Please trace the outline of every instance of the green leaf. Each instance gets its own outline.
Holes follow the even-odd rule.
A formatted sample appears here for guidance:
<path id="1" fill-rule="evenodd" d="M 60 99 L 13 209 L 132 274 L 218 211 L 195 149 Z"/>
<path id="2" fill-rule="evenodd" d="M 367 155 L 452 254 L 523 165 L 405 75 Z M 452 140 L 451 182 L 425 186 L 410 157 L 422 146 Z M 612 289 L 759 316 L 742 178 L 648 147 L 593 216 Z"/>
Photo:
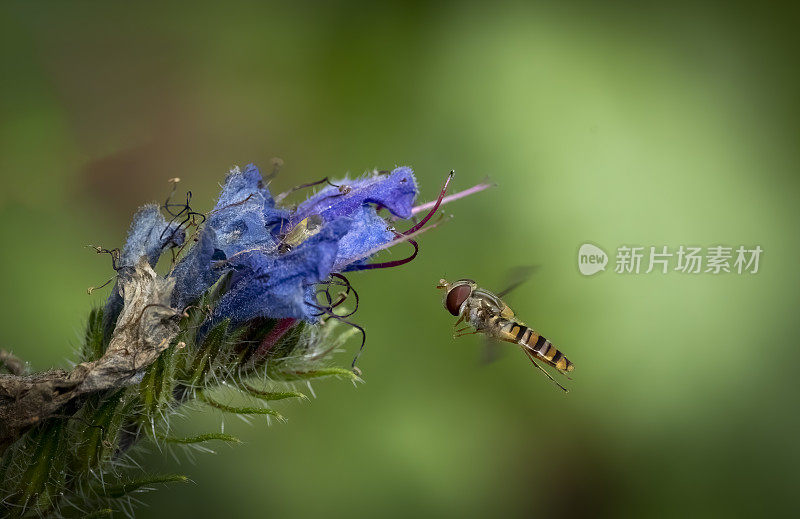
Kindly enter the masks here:
<path id="1" fill-rule="evenodd" d="M 99 490 L 99 494 L 105 497 L 112 498 L 119 498 L 144 488 L 150 485 L 162 483 L 185 482 L 189 481 L 188 477 L 183 475 L 157 475 L 127 482 L 117 485 L 107 486 Z"/>
<path id="2" fill-rule="evenodd" d="M 219 353 L 228 333 L 228 328 L 230 323 L 230 319 L 225 319 L 210 330 L 203 341 L 195 356 L 188 373 L 189 385 L 195 387 L 201 384 L 205 376 L 208 372 L 213 361 Z"/>
<path id="3" fill-rule="evenodd" d="M 260 390 L 246 383 L 244 385 L 244 391 L 257 398 L 267 401 L 280 400 L 290 398 L 299 398 L 307 401 L 308 397 L 302 393 L 293 391 L 281 392 L 275 392 Z"/>
<path id="4" fill-rule="evenodd" d="M 327 377 L 336 376 L 347 378 L 356 382 L 363 382 L 363 380 L 351 370 L 344 368 L 333 367 L 329 368 L 323 368 L 315 370 L 302 372 L 298 371 L 284 371 L 277 369 L 269 371 L 270 378 L 287 381 L 300 380 L 304 380 Z"/>
<path id="5" fill-rule="evenodd" d="M 184 444 L 192 444 L 204 442 L 212 440 L 218 440 L 233 443 L 242 443 L 241 440 L 231 435 L 219 433 L 208 433 L 190 437 L 181 438 L 175 437 L 161 437 L 162 440 L 169 443 Z"/>
<path id="6" fill-rule="evenodd" d="M 79 441 L 76 442 L 75 454 L 79 470 L 86 471 L 100 464 L 105 457 L 113 453 L 116 448 L 117 433 L 125 414 L 119 405 L 126 390 L 120 389 L 101 401 L 101 395 L 91 396 L 98 401 L 88 400 L 81 413 L 84 419 L 74 420 L 73 427 L 77 428 Z"/>
<path id="7" fill-rule="evenodd" d="M 50 483 L 53 467 L 61 457 L 60 446 L 65 420 L 57 419 L 51 424 L 43 424 L 43 433 L 38 439 L 38 446 L 32 458 L 32 462 L 21 481 L 25 484 L 21 502 L 28 502 L 32 497 L 43 496 L 47 494 L 45 487 Z M 37 439 L 35 434 L 30 439 L 36 443 Z"/>
<path id="8" fill-rule="evenodd" d="M 91 361 L 99 359 L 103 354 L 105 348 L 103 334 L 103 310 L 99 308 L 95 308 L 90 313 L 86 328 L 82 353 L 81 357 L 83 361 Z"/>
<path id="9" fill-rule="evenodd" d="M 285 418 L 279 413 L 271 409 L 258 407 L 237 407 L 231 406 L 217 402 L 198 391 L 198 398 L 205 403 L 224 412 L 243 415 L 268 415 L 276 417 L 278 420 L 285 421 Z"/>
<path id="10" fill-rule="evenodd" d="M 90 519 L 104 517 L 109 516 L 115 511 L 109 507 L 105 509 L 101 509 L 84 516 L 83 515 L 84 519 Z"/>

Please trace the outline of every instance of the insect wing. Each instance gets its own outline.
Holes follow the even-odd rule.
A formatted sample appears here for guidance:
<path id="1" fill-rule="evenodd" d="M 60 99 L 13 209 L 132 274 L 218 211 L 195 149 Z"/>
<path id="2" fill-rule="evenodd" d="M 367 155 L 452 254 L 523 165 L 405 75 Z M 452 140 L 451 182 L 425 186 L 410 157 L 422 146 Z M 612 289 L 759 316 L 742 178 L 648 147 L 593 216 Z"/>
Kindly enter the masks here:
<path id="1" fill-rule="evenodd" d="M 529 279 L 533 272 L 539 268 L 538 266 L 532 266 L 520 266 L 509 269 L 506 278 L 505 288 L 496 294 L 500 299 L 514 290 Z"/>

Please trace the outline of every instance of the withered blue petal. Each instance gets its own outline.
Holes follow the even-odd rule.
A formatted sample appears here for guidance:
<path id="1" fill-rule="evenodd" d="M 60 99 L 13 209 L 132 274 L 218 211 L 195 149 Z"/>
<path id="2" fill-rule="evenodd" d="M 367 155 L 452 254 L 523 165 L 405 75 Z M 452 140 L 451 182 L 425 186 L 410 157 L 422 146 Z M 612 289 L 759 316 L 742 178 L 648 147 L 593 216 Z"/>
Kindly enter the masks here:
<path id="1" fill-rule="evenodd" d="M 226 271 L 223 267 L 214 268 L 214 254 L 220 251 L 216 247 L 217 240 L 214 229 L 206 227 L 200 232 L 199 240 L 182 260 L 176 265 L 171 274 L 175 281 L 175 286 L 173 292 L 172 304 L 174 308 L 182 309 L 194 302 Z"/>
<path id="2" fill-rule="evenodd" d="M 125 245 L 120 256 L 120 266 L 134 266 L 142 257 L 146 257 L 151 266 L 155 266 L 164 248 L 170 245 L 182 245 L 185 234 L 179 227 L 179 222 L 168 223 L 162 215 L 159 206 L 154 204 L 149 204 L 140 208 L 134 216 Z"/>

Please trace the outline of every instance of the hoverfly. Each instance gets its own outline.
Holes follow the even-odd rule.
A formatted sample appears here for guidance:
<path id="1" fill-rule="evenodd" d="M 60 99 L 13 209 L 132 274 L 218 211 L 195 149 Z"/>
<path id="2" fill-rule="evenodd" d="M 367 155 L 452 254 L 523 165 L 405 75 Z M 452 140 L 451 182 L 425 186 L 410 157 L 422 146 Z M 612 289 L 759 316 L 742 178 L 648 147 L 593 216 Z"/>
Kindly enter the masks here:
<path id="1" fill-rule="evenodd" d="M 444 290 L 443 305 L 453 316 L 458 316 L 454 329 L 464 320 L 468 325 L 459 330 L 455 330 L 454 337 L 480 333 L 485 334 L 488 338 L 518 344 L 534 365 L 564 391 L 568 392 L 567 388 L 558 383 L 549 373 L 536 362 L 538 360 L 554 368 L 560 373 L 568 378 L 567 373 L 573 371 L 574 365 L 542 335 L 527 326 L 515 316 L 514 312 L 498 295 L 479 287 L 475 281 L 468 279 L 462 279 L 451 283 L 441 278 L 437 287 Z M 507 289 L 499 294 L 503 295 L 511 289 Z M 472 326 L 475 331 L 467 331 Z"/>

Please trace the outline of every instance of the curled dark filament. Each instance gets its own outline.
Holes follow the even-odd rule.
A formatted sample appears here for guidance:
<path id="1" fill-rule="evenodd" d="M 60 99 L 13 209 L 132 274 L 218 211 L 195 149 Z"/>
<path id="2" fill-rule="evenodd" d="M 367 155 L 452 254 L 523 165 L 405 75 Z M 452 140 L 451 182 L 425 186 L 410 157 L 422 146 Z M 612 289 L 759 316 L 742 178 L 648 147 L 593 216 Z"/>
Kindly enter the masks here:
<path id="1" fill-rule="evenodd" d="M 414 239 L 406 239 L 406 241 L 414 247 L 414 252 L 409 256 L 403 259 L 374 263 L 350 265 L 344 270 L 348 272 L 373 269 L 388 268 L 394 267 L 406 264 L 415 259 L 419 251 L 419 245 Z"/>
<path id="2" fill-rule="evenodd" d="M 109 249 L 103 248 L 99 246 L 92 246 L 98 254 L 110 254 L 112 261 L 112 269 L 116 271 L 120 268 L 118 264 L 120 257 L 121 252 L 119 248 Z"/>
<path id="3" fill-rule="evenodd" d="M 340 192 L 331 196 L 340 196 L 349 193 L 351 189 L 350 186 L 333 184 L 327 176 L 318 181 L 296 186 L 276 196 L 274 201 L 279 202 L 293 193 L 300 190 L 322 184 L 326 183 L 330 186 L 337 188 Z"/>
<path id="4" fill-rule="evenodd" d="M 451 170 L 446 180 L 434 206 L 421 221 L 406 231 L 401 234 L 404 235 L 408 235 L 418 230 L 425 225 L 428 221 L 437 211 L 446 193 L 448 186 L 456 171 Z"/>
<path id="5" fill-rule="evenodd" d="M 346 301 L 351 291 L 355 299 L 355 307 L 349 312 L 345 314 L 335 314 L 339 317 L 347 318 L 356 313 L 359 303 L 359 297 L 357 292 L 352 286 L 349 281 L 344 275 L 337 273 L 331 273 L 331 277 L 337 278 L 334 280 L 329 280 L 316 284 L 326 286 L 315 291 L 315 297 L 318 304 L 320 294 L 324 295 L 326 304 L 321 311 L 312 316 L 317 317 L 324 315 L 326 312 L 335 313 L 334 309 Z M 345 287 L 345 290 L 338 295 L 338 299 L 334 302 L 330 290 L 330 286 L 338 286 Z"/>
<path id="6" fill-rule="evenodd" d="M 358 329 L 362 333 L 362 338 L 360 346 L 351 364 L 351 368 L 356 372 L 360 374 L 360 370 L 356 366 L 357 361 L 364 349 L 366 341 L 366 333 L 364 328 L 332 312 L 330 308 L 317 305 L 306 302 L 306 304 L 313 307 L 322 312 L 322 315 L 325 315 L 330 318 L 336 319 L 343 323 Z M 334 345 L 320 353 L 313 356 L 311 360 L 315 360 L 323 357 L 332 351 L 336 347 L 335 343 Z"/>
<path id="7" fill-rule="evenodd" d="M 181 231 L 191 226 L 198 226 L 205 222 L 206 217 L 204 214 L 193 211 L 190 206 L 192 195 L 192 191 L 187 191 L 185 204 L 172 203 L 171 200 L 176 188 L 174 183 L 173 188 L 162 207 L 171 217 L 166 227 L 162 232 L 160 236 L 162 243 L 171 243 L 177 234 Z M 174 223 L 178 221 L 182 216 L 183 218 L 180 223 L 171 232 L 167 237 L 166 235 Z M 203 218 L 198 223 L 196 217 Z M 175 212 L 174 209 L 180 209 Z"/>

